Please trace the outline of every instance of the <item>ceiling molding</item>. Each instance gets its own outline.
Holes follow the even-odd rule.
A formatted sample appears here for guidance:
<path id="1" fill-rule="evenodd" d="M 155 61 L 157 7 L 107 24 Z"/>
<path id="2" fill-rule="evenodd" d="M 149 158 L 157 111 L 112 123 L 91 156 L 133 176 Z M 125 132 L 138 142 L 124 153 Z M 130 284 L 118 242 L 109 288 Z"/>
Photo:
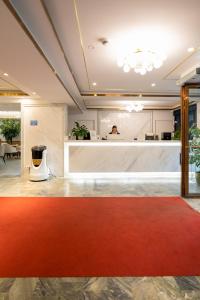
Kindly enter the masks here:
<path id="1" fill-rule="evenodd" d="M 176 97 L 180 98 L 180 94 L 163 94 L 143 93 L 99 93 L 101 92 L 95 93 L 86 93 L 82 92 L 81 95 L 86 97 L 136 97 L 138 98 L 140 94 L 142 95 L 141 98 L 148 97 L 167 97 L 169 98 Z"/>
<path id="2" fill-rule="evenodd" d="M 89 90 L 91 89 L 90 82 L 89 74 L 87 66 L 87 61 L 84 49 L 84 45 L 83 41 L 82 32 L 81 28 L 79 15 L 77 5 L 76 0 L 73 0 L 74 7 L 76 19 L 77 26 L 79 34 L 80 43 L 83 57 L 85 68 L 85 72 L 86 70 L 88 84 Z"/>
<path id="3" fill-rule="evenodd" d="M 61 51 L 64 57 L 65 62 L 72 76 L 77 88 L 80 94 L 80 89 L 77 82 L 72 70 L 71 66 L 67 57 L 61 41 L 55 27 L 51 17 L 48 11 L 48 9 L 46 5 L 44 0 L 40 0 L 41 4 L 48 19 L 55 36 Z"/>
<path id="4" fill-rule="evenodd" d="M 170 78 L 167 78 L 175 71 L 190 58 L 198 51 L 199 51 L 199 47 L 197 47 L 194 52 L 190 53 L 185 57 L 174 67 L 163 77 L 163 80 L 171 80 Z M 179 78 L 175 79 L 172 80 L 177 80 L 179 79 Z"/>
<path id="5" fill-rule="evenodd" d="M 0 80 L 4 81 L 6 83 L 14 88 L 16 88 L 14 89 L 19 91 L 21 89 L 19 87 L 12 83 L 8 80 L 0 76 Z"/>
<path id="6" fill-rule="evenodd" d="M 14 7 L 9 0 L 3 0 L 4 3 L 10 12 L 14 17 L 25 33 L 31 41 L 40 54 L 46 62 L 50 68 L 63 87 L 70 96 L 76 105 L 78 109 L 82 112 L 82 110 L 79 104 L 76 100 L 71 94 L 68 90 L 64 83 L 60 77 L 56 72 L 56 71 L 46 56 L 41 47 L 40 47 L 31 33 L 28 29 L 23 21 L 17 13 Z"/>
<path id="7" fill-rule="evenodd" d="M 115 109 L 113 110 L 127 111 L 125 107 L 113 106 L 105 106 L 93 105 L 89 105 L 88 104 L 87 109 L 91 109 L 106 110 L 111 110 Z M 171 107 L 167 107 L 169 106 L 164 107 L 152 106 L 148 106 L 150 107 L 145 107 L 143 110 L 143 111 L 148 110 L 172 110 L 175 108 Z"/>

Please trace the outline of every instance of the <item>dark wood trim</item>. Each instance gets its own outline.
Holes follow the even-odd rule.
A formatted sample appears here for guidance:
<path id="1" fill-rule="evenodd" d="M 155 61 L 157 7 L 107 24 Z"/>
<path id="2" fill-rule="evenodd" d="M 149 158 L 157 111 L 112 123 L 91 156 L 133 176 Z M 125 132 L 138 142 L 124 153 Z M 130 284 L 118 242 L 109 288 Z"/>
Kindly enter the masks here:
<path id="1" fill-rule="evenodd" d="M 188 178 L 189 180 L 188 174 L 189 176 L 188 169 L 188 101 L 188 93 L 189 95 L 188 89 L 186 86 L 182 86 L 181 91 L 181 145 L 182 143 L 181 152 L 181 175 L 182 173 L 181 180 L 181 195 L 185 197 L 188 193 Z"/>
<path id="2" fill-rule="evenodd" d="M 200 87 L 200 83 L 187 83 L 183 85 L 183 87 L 187 87 L 188 89 L 192 88 L 193 89 L 199 89 Z"/>
<path id="3" fill-rule="evenodd" d="M 193 89 L 200 88 L 200 84 L 199 83 L 195 83 L 193 84 L 189 83 L 182 86 L 181 91 L 181 140 L 182 144 L 181 153 L 181 194 L 183 197 L 190 198 L 200 198 L 200 194 L 190 193 L 189 188 L 189 140 L 188 136 L 189 130 L 189 107 L 190 105 L 189 100 L 190 96 L 189 93 L 191 89 Z"/>

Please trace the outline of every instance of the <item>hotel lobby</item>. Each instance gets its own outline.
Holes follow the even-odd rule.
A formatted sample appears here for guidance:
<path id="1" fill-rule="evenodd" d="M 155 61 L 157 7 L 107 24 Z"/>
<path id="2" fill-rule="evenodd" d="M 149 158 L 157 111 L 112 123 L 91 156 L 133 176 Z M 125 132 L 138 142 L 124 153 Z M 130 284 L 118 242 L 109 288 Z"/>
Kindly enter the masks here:
<path id="1" fill-rule="evenodd" d="M 0 5 L 1 42 L 0 49 L 0 252 L 0 299 L 17 300 L 55 300 L 62 299 L 117 300 L 145 300 L 200 299 L 200 97 L 200 37 L 199 0 L 139 1 L 57 0 L 1 0 Z"/>

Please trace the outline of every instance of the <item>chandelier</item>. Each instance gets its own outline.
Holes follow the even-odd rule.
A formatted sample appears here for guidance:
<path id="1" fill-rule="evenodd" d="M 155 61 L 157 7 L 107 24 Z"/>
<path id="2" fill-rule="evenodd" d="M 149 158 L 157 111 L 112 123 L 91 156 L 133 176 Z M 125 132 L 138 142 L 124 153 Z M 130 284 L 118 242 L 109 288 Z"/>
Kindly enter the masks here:
<path id="1" fill-rule="evenodd" d="M 161 67 L 163 63 L 163 61 L 167 58 L 162 54 L 153 50 L 147 50 L 138 48 L 118 58 L 118 62 L 117 63 L 119 67 L 123 67 L 124 72 L 129 72 L 131 68 L 137 73 L 144 75 L 148 72 L 152 71 L 153 69 L 157 69 Z"/>
<path id="2" fill-rule="evenodd" d="M 130 112 L 134 111 L 138 112 L 143 110 L 144 106 L 143 104 L 139 103 L 133 103 L 129 105 L 126 107 L 126 110 Z"/>

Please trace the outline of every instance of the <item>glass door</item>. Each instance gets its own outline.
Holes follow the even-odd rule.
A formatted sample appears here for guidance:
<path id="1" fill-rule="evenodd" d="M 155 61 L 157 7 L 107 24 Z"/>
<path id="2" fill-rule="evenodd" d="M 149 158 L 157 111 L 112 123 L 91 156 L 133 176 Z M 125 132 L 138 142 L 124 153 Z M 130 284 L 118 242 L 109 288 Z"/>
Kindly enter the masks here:
<path id="1" fill-rule="evenodd" d="M 182 142 L 182 196 L 189 197 L 193 197 L 200 198 L 200 84 L 189 84 L 182 87 L 182 106 L 181 108 L 182 112 L 181 116 Z"/>

